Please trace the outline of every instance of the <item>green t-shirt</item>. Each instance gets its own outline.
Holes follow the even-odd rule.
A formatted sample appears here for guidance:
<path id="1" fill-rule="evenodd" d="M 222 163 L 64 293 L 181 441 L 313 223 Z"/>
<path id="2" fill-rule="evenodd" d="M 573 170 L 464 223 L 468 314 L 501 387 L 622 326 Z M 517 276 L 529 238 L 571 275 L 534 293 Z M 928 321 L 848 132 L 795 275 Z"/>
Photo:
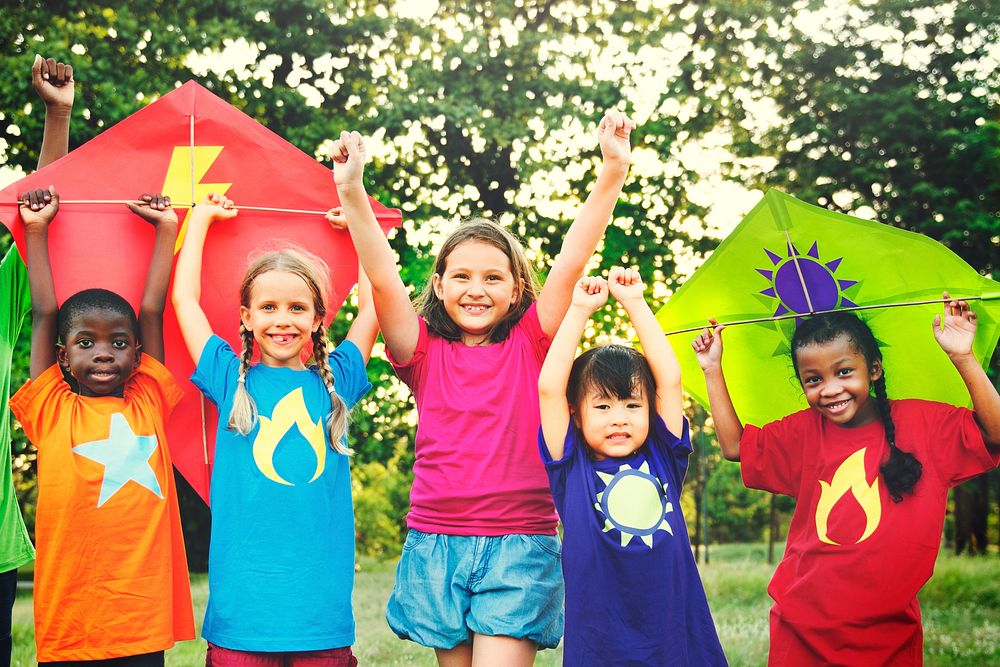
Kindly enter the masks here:
<path id="1" fill-rule="evenodd" d="M 11 466 L 11 448 L 10 411 L 8 407 L 13 350 L 26 316 L 30 311 L 30 295 L 26 268 L 15 247 L 11 245 L 0 263 L 0 413 L 0 498 L 0 573 L 12 570 L 34 559 L 34 550 L 21 516 L 13 485 Z"/>

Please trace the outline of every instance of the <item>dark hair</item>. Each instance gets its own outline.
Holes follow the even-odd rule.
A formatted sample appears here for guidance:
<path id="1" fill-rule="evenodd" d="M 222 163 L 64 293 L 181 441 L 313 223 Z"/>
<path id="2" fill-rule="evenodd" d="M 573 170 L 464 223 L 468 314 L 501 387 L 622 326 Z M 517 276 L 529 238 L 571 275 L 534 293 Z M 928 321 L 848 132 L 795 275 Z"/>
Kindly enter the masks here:
<path id="1" fill-rule="evenodd" d="M 891 417 L 890 406 L 886 390 L 886 375 L 879 346 L 869 326 L 853 312 L 838 311 L 814 316 L 798 326 L 791 341 L 793 367 L 798 376 L 797 351 L 806 346 L 831 342 L 841 336 L 846 337 L 851 346 L 864 357 L 869 370 L 873 369 L 876 362 L 883 367 L 881 376 L 872 382 L 877 409 L 882 421 L 890 449 L 889 459 L 881 466 L 880 470 L 893 502 L 901 502 L 904 493 L 910 494 L 922 475 L 922 464 L 913 454 L 899 450 L 895 441 L 895 427 Z"/>
<path id="2" fill-rule="evenodd" d="M 493 343 L 505 340 L 513 327 L 537 298 L 538 292 L 537 280 L 522 244 L 516 237 L 495 221 L 483 218 L 474 218 L 465 221 L 447 238 L 436 257 L 433 273 L 440 277 L 444 275 L 448 256 L 461 244 L 467 242 L 480 242 L 496 247 L 509 258 L 514 279 L 519 283 L 516 287 L 519 292 L 518 297 L 505 316 L 490 332 L 489 341 Z M 431 278 L 415 302 L 416 310 L 425 320 L 431 332 L 450 341 L 461 340 L 461 328 L 449 317 L 441 299 L 436 296 Z"/>
<path id="3" fill-rule="evenodd" d="M 139 327 L 136 314 L 129 302 L 119 295 L 106 289 L 94 288 L 78 292 L 67 299 L 58 310 L 57 317 L 57 334 L 59 339 L 65 343 L 71 328 L 78 317 L 89 311 L 105 311 L 121 315 L 128 321 L 137 340 L 139 339 Z"/>
<path id="4" fill-rule="evenodd" d="M 656 386 L 648 361 L 640 352 L 628 346 L 615 344 L 609 344 L 590 348 L 578 357 L 573 363 L 567 385 L 567 401 L 572 408 L 579 409 L 587 391 L 593 391 L 600 395 L 622 399 L 630 398 L 637 387 L 641 387 L 649 403 L 651 419 L 656 412 Z"/>

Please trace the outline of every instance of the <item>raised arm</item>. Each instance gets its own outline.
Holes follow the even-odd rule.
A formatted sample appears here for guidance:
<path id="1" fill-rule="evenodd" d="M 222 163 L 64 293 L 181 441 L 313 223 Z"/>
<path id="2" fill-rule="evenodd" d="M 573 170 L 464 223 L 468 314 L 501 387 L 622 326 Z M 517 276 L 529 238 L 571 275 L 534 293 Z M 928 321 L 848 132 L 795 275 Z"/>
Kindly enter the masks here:
<path id="1" fill-rule="evenodd" d="M 136 203 L 127 203 L 128 208 L 137 215 L 155 226 L 154 244 L 138 317 L 142 351 L 162 362 L 164 361 L 163 318 L 175 243 L 178 230 L 178 221 L 175 211 L 171 208 L 170 199 L 161 195 L 142 194 Z"/>
<path id="2" fill-rule="evenodd" d="M 623 306 L 635 330 L 652 373 L 656 388 L 656 409 L 671 433 L 680 436 L 683 428 L 683 402 L 680 365 L 661 328 L 644 297 L 644 286 L 637 270 L 615 267 L 610 270 L 608 281 L 610 294 Z"/>
<path id="3" fill-rule="evenodd" d="M 612 110 L 606 113 L 599 125 L 598 134 L 603 160 L 603 165 L 596 181 L 565 237 L 559 254 L 554 261 L 537 302 L 537 311 L 542 328 L 550 337 L 555 333 L 571 301 L 574 286 L 603 236 L 621 192 L 631 161 L 630 134 L 636 124 L 620 111 Z"/>
<path id="4" fill-rule="evenodd" d="M 717 438 L 724 457 L 731 461 L 740 461 L 740 441 L 743 431 L 743 425 L 734 408 L 722 370 L 722 358 L 723 350 L 721 333 L 724 328 L 714 320 L 709 320 L 712 328 L 706 328 L 692 343 L 699 363 L 705 375 L 711 412 Z"/>
<path id="5" fill-rule="evenodd" d="M 565 439 L 571 416 L 571 407 L 567 400 L 567 386 L 576 351 L 587 323 L 594 312 L 606 303 L 608 296 L 608 287 L 606 281 L 599 277 L 585 277 L 580 279 L 572 293 L 572 302 L 555 335 L 540 372 L 539 381 L 539 393 L 542 431 L 549 453 L 554 460 L 560 460 L 564 455 Z"/>
<path id="6" fill-rule="evenodd" d="M 238 214 L 232 201 L 219 194 L 210 194 L 205 200 L 197 205 L 189 217 L 184 240 L 176 265 L 172 295 L 172 301 L 185 344 L 195 364 L 199 362 L 204 346 L 213 333 L 209 322 L 200 304 L 202 263 L 204 243 L 209 228 L 214 220 L 232 218 Z"/>
<path id="7" fill-rule="evenodd" d="M 971 396 L 975 418 L 987 447 L 993 453 L 1000 451 L 1000 397 L 996 388 L 974 356 L 972 349 L 977 327 L 977 315 L 965 301 L 952 300 L 944 304 L 944 314 L 936 316 L 934 320 L 934 337 L 955 366 L 963 380 Z M 948 300 L 949 296 L 945 291 L 943 298 Z"/>
<path id="8" fill-rule="evenodd" d="M 59 159 L 68 153 L 69 130 L 73 104 L 75 84 L 72 66 L 36 55 L 32 67 L 32 84 L 45 104 L 45 117 L 42 144 L 37 167 L 39 169 Z"/>
<path id="9" fill-rule="evenodd" d="M 412 357 L 419 338 L 419 320 L 406 288 L 400 277 L 393 252 L 374 215 L 363 184 L 363 171 L 367 156 L 364 140 L 359 133 L 344 131 L 334 143 L 332 154 L 334 162 L 334 179 L 344 215 L 362 266 L 371 282 L 375 310 L 385 343 L 395 361 L 406 364 Z"/>
<path id="10" fill-rule="evenodd" d="M 59 207 L 59 199 L 54 187 L 50 186 L 48 190 L 33 190 L 19 195 L 20 214 L 24 223 L 27 252 L 27 263 L 32 310 L 32 332 L 30 362 L 30 378 L 35 379 L 56 361 L 57 330 L 56 325 L 58 307 L 52 275 L 48 244 L 48 228 Z"/>

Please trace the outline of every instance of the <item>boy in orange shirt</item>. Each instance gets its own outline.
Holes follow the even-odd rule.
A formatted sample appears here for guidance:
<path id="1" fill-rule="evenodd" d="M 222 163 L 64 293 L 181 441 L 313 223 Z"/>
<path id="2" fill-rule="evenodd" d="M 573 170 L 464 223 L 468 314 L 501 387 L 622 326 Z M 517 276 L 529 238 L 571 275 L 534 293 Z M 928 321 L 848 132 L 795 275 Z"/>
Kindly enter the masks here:
<path id="1" fill-rule="evenodd" d="M 113 664 L 117 667 L 151 667 L 164 665 L 164 651 L 178 641 L 195 637 L 186 561 L 171 463 L 164 436 L 165 421 L 183 393 L 163 363 L 162 317 L 178 223 L 167 198 L 145 194 L 129 209 L 156 226 L 154 247 L 138 319 L 127 301 L 108 290 L 92 289 L 77 293 L 57 309 L 48 249 L 48 226 L 58 210 L 58 196 L 52 187 L 22 194 L 19 198 L 26 239 L 33 322 L 30 367 L 31 379 L 11 400 L 11 407 L 38 452 L 38 502 L 36 519 L 35 628 L 38 662 L 46 665 Z"/>

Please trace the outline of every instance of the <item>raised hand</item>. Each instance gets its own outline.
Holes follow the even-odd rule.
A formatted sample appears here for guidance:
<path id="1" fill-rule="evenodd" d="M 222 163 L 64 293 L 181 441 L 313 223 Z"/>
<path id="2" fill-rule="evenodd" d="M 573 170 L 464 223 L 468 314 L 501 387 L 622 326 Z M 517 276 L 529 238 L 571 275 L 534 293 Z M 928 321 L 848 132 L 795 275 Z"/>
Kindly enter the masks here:
<path id="1" fill-rule="evenodd" d="M 48 189 L 36 189 L 21 193 L 18 197 L 19 212 L 26 228 L 47 226 L 58 212 L 59 206 L 59 198 L 54 186 L 50 185 Z"/>
<path id="2" fill-rule="evenodd" d="M 598 127 L 599 142 L 604 162 L 616 162 L 630 164 L 631 160 L 630 132 L 636 128 L 636 123 L 625 114 L 617 109 L 611 109 L 604 115 Z"/>
<path id="3" fill-rule="evenodd" d="M 709 319 L 710 327 L 706 327 L 691 343 L 700 366 L 704 370 L 721 365 L 723 346 L 721 333 L 725 327 L 713 319 Z"/>
<path id="4" fill-rule="evenodd" d="M 607 281 L 600 277 L 583 276 L 577 283 L 572 293 L 572 306 L 585 310 L 589 316 L 606 304 L 609 294 Z"/>
<path id="5" fill-rule="evenodd" d="M 178 220 L 176 213 L 172 208 L 170 198 L 160 194 L 142 194 L 136 202 L 129 202 L 125 205 L 135 214 L 154 225 L 155 227 L 161 224 L 177 224 Z"/>
<path id="6" fill-rule="evenodd" d="M 970 355 L 977 327 L 977 316 L 965 300 L 950 300 L 945 303 L 943 317 L 940 314 L 934 317 L 933 330 L 935 338 L 943 350 L 951 357 Z M 950 298 L 948 292 L 944 292 L 942 296 L 946 300 Z"/>
<path id="7" fill-rule="evenodd" d="M 367 153 L 365 143 L 360 133 L 356 132 L 341 131 L 339 139 L 335 140 L 331 152 L 331 156 L 334 162 L 333 172 L 335 184 L 339 186 L 350 184 L 361 184 L 365 162 L 367 161 Z"/>
<path id="8" fill-rule="evenodd" d="M 347 217 L 343 213 L 343 209 L 340 205 L 329 209 L 325 214 L 325 219 L 330 223 L 331 227 L 337 230 L 348 230 Z"/>
<path id="9" fill-rule="evenodd" d="M 638 270 L 624 267 L 613 267 L 610 271 L 608 277 L 608 287 L 611 296 L 621 303 L 644 300 L 644 286 Z"/>
<path id="10" fill-rule="evenodd" d="M 40 55 L 36 55 L 32 68 L 32 84 L 47 107 L 60 107 L 68 109 L 72 108 L 74 100 L 75 88 L 72 66 L 52 59 L 43 59 Z"/>
<path id="11" fill-rule="evenodd" d="M 202 216 L 208 216 L 209 221 L 221 220 L 234 218 L 238 213 L 237 209 L 234 202 L 223 195 L 218 193 L 209 193 L 203 201 L 197 204 L 195 208 L 195 214 Z"/>

